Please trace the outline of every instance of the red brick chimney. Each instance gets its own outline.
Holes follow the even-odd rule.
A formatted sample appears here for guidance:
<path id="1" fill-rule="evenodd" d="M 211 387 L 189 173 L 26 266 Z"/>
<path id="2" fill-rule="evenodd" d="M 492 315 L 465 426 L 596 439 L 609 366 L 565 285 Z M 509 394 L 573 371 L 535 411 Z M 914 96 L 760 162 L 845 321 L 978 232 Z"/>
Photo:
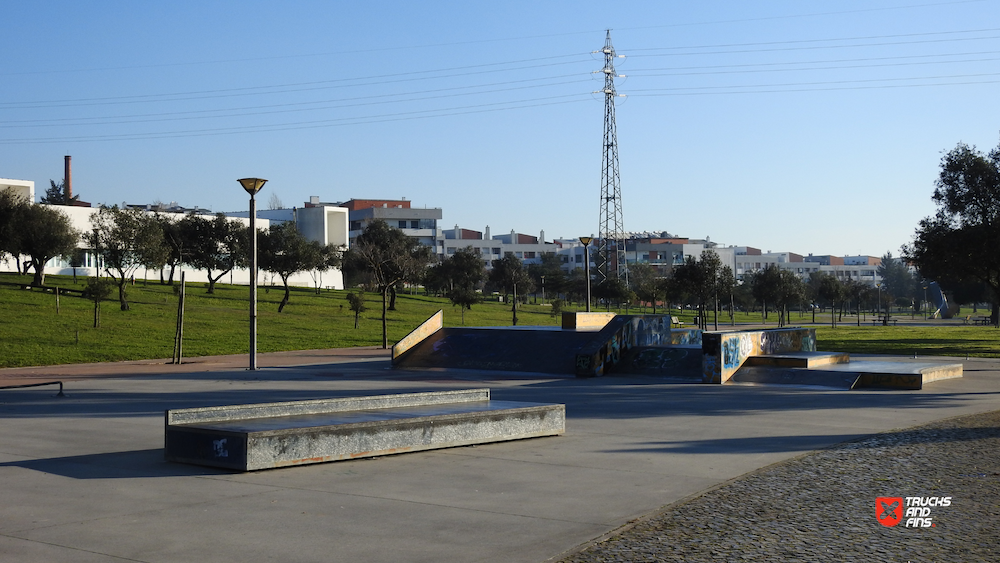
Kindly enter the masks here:
<path id="1" fill-rule="evenodd" d="M 71 156 L 67 155 L 64 158 L 64 190 L 66 201 L 71 203 L 72 199 L 72 189 L 71 166 Z"/>

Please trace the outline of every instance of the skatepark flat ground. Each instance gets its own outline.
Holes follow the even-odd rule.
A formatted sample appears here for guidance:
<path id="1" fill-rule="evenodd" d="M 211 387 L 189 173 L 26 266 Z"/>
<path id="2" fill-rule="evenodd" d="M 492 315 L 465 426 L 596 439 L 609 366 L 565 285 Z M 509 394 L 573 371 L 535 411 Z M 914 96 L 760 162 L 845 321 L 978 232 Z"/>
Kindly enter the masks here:
<path id="1" fill-rule="evenodd" d="M 580 379 L 542 374 L 441 369 L 407 371 L 391 369 L 385 350 L 358 349 L 259 355 L 257 372 L 246 371 L 247 356 L 200 358 L 178 367 L 154 361 L 0 370 L 0 386 L 64 380 L 66 397 L 55 397 L 56 386 L 0 390 L 0 561 L 44 562 L 335 561 L 397 562 L 410 561 L 540 562 L 559 557 L 635 519 L 757 469 L 848 440 L 961 415 L 1000 410 L 1000 360 L 940 358 L 965 364 L 965 378 L 935 382 L 918 391 L 879 390 L 845 391 L 811 387 L 687 384 L 650 376 Z M 165 409 L 487 387 L 495 399 L 566 404 L 566 435 L 248 473 L 237 473 L 163 461 L 163 413 Z"/>

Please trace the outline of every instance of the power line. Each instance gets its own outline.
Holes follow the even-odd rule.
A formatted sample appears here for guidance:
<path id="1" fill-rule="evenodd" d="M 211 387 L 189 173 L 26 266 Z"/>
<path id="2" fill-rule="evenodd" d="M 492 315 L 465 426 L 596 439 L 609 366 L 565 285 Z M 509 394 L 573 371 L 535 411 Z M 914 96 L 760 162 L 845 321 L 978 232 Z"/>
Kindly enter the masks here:
<path id="1" fill-rule="evenodd" d="M 580 75 L 563 75 L 559 76 L 511 81 L 482 85 L 460 86 L 420 91 L 305 102 L 299 102 L 246 107 L 127 115 L 34 120 L 7 121 L 0 124 L 7 127 L 38 127 L 123 124 L 181 120 L 252 116 L 355 107 L 386 104 L 390 104 L 488 94 L 549 87 L 575 83 L 590 82 L 589 78 L 574 80 L 565 80 L 540 84 L 457 93 L 423 96 L 418 95 L 486 87 L 571 77 Z M 417 97 L 401 98 L 401 96 L 419 96 Z M 244 111 L 246 110 L 268 110 L 266 111 Z M 273 109 L 275 108 L 296 108 L 294 109 Z M 377 99 L 379 98 L 399 98 L 395 99 Z"/>
<path id="2" fill-rule="evenodd" d="M 591 100 L 589 94 L 576 94 L 500 102 L 430 110 L 422 110 L 389 114 L 296 122 L 281 124 L 161 132 L 62 137 L 7 139 L 0 139 L 0 144 L 29 144 L 67 142 L 81 142 L 139 140 L 223 135 L 253 132 L 269 132 L 321 128 L 349 125 L 355 125 L 471 114 L 577 103 Z M 496 107 L 515 103 L 508 107 Z M 565 99 L 574 97 L 579 99 Z"/>
<path id="3" fill-rule="evenodd" d="M 431 80 L 500 72 L 509 72 L 534 68 L 540 68 L 585 62 L 581 54 L 576 54 L 494 63 L 380 75 L 332 80 L 260 86 L 154 94 L 57 100 L 10 102 L 0 102 L 0 109 L 33 109 L 59 107 L 73 107 L 93 105 L 117 105 L 125 103 L 141 103 L 169 101 L 184 101 L 215 98 L 297 92 L 322 89 L 392 84 L 420 80 Z M 529 62 L 539 60 L 554 59 L 568 57 L 581 57 L 581 61 L 571 61 L 471 72 L 447 74 L 439 76 L 412 77 L 413 75 L 430 74 Z M 397 77 L 411 77 L 400 79 L 358 83 L 357 81 Z"/>

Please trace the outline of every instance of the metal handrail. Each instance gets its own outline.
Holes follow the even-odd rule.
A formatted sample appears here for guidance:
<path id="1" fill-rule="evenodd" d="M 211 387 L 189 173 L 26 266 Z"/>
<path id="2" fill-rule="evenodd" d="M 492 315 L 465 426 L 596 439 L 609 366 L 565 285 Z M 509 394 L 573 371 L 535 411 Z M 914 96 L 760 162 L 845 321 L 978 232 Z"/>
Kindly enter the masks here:
<path id="1" fill-rule="evenodd" d="M 63 381 L 53 381 L 49 382 L 28 384 L 5 386 L 0 387 L 0 390 L 5 389 L 27 388 L 31 387 L 35 387 L 59 384 L 59 391 L 56 396 L 59 397 L 64 397 L 66 396 L 63 391 Z"/>

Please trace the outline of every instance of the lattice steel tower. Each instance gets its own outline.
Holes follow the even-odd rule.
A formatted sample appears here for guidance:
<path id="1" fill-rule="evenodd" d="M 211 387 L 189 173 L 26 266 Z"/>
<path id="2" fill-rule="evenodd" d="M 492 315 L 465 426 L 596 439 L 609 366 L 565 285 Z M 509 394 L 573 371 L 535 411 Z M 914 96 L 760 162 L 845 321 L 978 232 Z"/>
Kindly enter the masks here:
<path id="1" fill-rule="evenodd" d="M 619 77 L 614 69 L 614 59 L 625 57 L 616 55 L 610 35 L 610 30 L 607 30 L 605 46 L 601 51 L 605 58 L 605 64 L 603 69 L 605 101 L 601 204 L 599 226 L 599 235 L 595 259 L 599 283 L 611 278 L 619 278 L 627 283 L 628 279 L 625 250 L 625 234 L 623 222 L 615 116 L 615 100 L 619 97 L 615 89 L 615 79 Z"/>

